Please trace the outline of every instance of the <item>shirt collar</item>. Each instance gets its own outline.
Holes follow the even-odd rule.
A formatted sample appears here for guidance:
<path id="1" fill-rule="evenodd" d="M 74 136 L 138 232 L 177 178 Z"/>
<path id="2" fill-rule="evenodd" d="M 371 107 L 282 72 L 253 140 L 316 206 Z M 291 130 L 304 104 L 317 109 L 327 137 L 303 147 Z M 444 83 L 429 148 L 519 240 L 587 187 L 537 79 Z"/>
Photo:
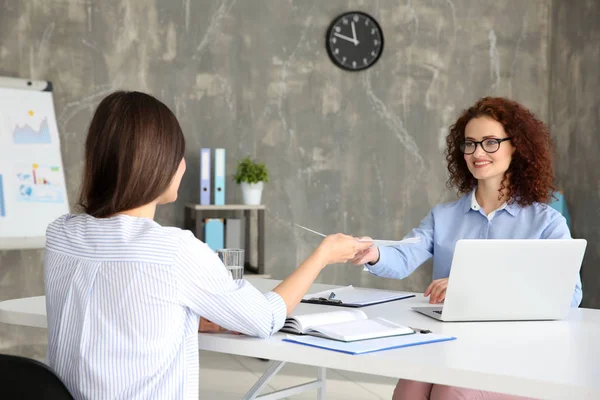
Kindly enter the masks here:
<path id="1" fill-rule="evenodd" d="M 478 203 L 475 196 L 476 188 L 474 188 L 470 195 L 465 196 L 464 209 L 464 214 L 471 210 L 478 211 L 482 208 Z M 512 200 L 504 203 L 501 207 L 493 211 L 506 210 L 510 215 L 514 216 L 518 215 L 518 214 L 522 208 L 516 201 Z"/>

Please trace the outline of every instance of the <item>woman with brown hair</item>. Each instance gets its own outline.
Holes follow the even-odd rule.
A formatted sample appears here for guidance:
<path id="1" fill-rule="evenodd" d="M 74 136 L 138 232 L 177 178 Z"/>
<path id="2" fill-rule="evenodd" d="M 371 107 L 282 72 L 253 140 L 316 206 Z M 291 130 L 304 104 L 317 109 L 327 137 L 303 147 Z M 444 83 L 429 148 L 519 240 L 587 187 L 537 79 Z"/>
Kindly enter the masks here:
<path id="1" fill-rule="evenodd" d="M 80 201 L 85 213 L 60 217 L 48 227 L 44 269 L 48 323 L 48 345 L 47 360 L 77 399 L 95 398 L 128 399 L 157 398 L 198 399 L 198 330 L 201 317 L 219 326 L 248 335 L 265 338 L 282 328 L 286 317 L 297 305 L 321 270 L 328 264 L 348 261 L 372 243 L 339 234 L 326 237 L 316 250 L 287 278 L 267 294 L 262 294 L 245 280 L 234 281 L 213 251 L 187 231 L 172 227 L 162 227 L 153 220 L 157 205 L 176 201 L 179 184 L 186 168 L 184 157 L 185 141 L 177 119 L 165 105 L 150 95 L 137 92 L 116 92 L 105 98 L 99 105 L 90 124 L 85 147 L 85 163 Z"/>
<path id="2" fill-rule="evenodd" d="M 404 279 L 429 258 L 433 257 L 433 280 L 424 293 L 432 303 L 440 303 L 444 301 L 455 243 L 460 239 L 565 239 L 571 237 L 565 218 L 558 212 L 547 205 L 555 189 L 552 159 L 553 146 L 547 126 L 521 105 L 508 99 L 485 97 L 463 112 L 451 128 L 446 140 L 446 156 L 449 174 L 448 187 L 457 189 L 462 196 L 459 200 L 436 206 L 407 237 L 421 237 L 420 243 L 407 246 L 371 248 L 362 251 L 351 261 L 355 264 L 364 264 L 370 272 L 377 276 L 398 279 Z M 400 380 L 394 393 L 394 400 L 449 399 L 509 399 L 517 397 L 412 381 Z M 572 307 L 577 307 L 583 298 L 580 278 L 573 292 Z"/>

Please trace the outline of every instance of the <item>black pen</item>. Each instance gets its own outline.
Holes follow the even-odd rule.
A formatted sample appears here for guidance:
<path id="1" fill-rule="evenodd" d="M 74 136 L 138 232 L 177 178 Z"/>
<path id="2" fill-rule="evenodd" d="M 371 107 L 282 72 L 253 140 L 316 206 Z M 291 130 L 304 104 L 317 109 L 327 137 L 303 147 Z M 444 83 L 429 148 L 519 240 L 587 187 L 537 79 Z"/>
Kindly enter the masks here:
<path id="1" fill-rule="evenodd" d="M 412 327 L 408 327 L 417 333 L 426 334 L 432 333 L 431 330 L 416 328 Z"/>

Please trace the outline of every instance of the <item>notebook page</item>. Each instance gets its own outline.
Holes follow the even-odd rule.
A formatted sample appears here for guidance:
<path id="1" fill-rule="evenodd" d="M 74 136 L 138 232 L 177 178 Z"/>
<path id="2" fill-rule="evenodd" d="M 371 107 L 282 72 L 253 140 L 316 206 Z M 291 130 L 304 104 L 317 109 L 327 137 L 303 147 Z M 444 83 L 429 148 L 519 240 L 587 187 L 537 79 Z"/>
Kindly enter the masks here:
<path id="1" fill-rule="evenodd" d="M 353 321 L 324 325 L 313 327 L 306 332 L 316 336 L 322 336 L 337 340 L 349 342 L 350 341 L 363 340 L 398 335 L 414 334 L 414 332 L 411 328 L 394 323 L 383 318 L 374 318 L 363 320 Z"/>
<path id="2" fill-rule="evenodd" d="M 286 318 L 286 326 L 289 319 L 290 320 L 295 320 L 298 325 L 298 333 L 305 333 L 308 328 L 321 325 L 367 319 L 367 317 L 365 313 L 359 310 L 346 309 L 344 310 L 310 314 L 298 315 Z"/>
<path id="3" fill-rule="evenodd" d="M 386 240 L 374 239 L 368 240 L 373 242 L 373 245 L 371 247 L 396 246 L 407 244 L 419 243 L 422 237 L 413 237 L 411 238 L 407 238 L 400 240 Z M 327 235 L 300 225 L 296 223 L 295 225 L 300 228 L 322 237 L 326 237 Z M 359 240 L 357 241 L 368 241 L 366 240 Z"/>

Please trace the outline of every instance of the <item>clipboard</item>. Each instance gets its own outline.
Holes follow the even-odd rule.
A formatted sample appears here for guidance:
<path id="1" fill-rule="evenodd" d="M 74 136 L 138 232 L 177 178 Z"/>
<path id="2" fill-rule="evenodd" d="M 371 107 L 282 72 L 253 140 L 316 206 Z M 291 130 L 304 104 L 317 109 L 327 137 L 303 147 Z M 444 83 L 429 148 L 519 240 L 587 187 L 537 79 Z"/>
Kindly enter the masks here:
<path id="1" fill-rule="evenodd" d="M 351 284 L 350 286 L 333 289 L 307 295 L 300 301 L 305 303 L 354 308 L 358 308 L 411 298 L 416 294 L 401 292 L 395 292 L 375 289 L 361 288 L 354 288 Z"/>

